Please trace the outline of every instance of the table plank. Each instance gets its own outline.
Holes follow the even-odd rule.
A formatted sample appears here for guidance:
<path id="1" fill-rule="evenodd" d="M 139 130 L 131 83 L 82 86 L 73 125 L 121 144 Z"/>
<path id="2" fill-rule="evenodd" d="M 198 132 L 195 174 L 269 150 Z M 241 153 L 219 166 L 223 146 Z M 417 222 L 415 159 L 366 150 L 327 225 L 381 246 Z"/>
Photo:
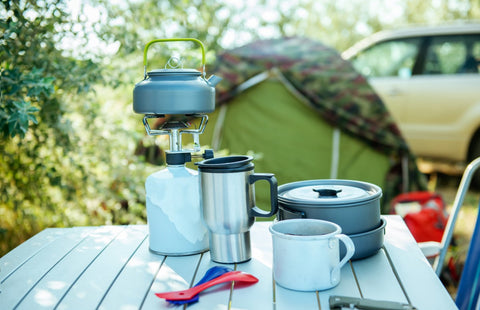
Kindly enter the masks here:
<path id="1" fill-rule="evenodd" d="M 331 289 L 319 292 L 321 309 L 329 309 L 329 298 L 331 295 L 335 295 L 355 297 L 360 297 L 360 291 L 355 278 L 352 266 L 348 263 L 343 266 L 341 270 L 341 279 L 339 284 L 335 287 Z"/>
<path id="2" fill-rule="evenodd" d="M 75 279 L 68 292 L 58 304 L 56 309 L 94 309 L 100 304 L 105 294 L 107 294 L 110 287 L 116 278 L 146 237 L 144 231 L 135 228 L 135 226 L 119 227 L 123 229 L 119 231 L 116 225 L 108 228 L 119 232 L 112 241 L 108 243 L 107 247 L 100 252 L 86 267 L 78 279 Z"/>
<path id="3" fill-rule="evenodd" d="M 194 280 L 194 275 L 202 255 L 198 254 L 199 255 L 180 256 L 176 257 L 172 256 L 168 256 L 165 260 L 157 274 L 152 285 L 147 293 L 143 307 L 145 309 L 171 309 L 172 305 L 167 302 L 163 299 L 158 298 L 154 293 L 161 292 L 166 292 L 186 289 L 190 287 Z"/>
<path id="4" fill-rule="evenodd" d="M 68 291 L 74 282 L 95 258 L 119 233 L 125 229 L 124 227 L 102 227 L 98 228 L 93 231 L 89 228 L 83 230 L 82 234 L 89 234 L 85 238 L 80 241 L 71 252 L 57 263 L 32 289 L 25 297 L 21 304 L 19 304 L 18 309 L 49 309 L 55 306 Z"/>
<path id="5" fill-rule="evenodd" d="M 128 262 L 103 300 L 98 309 L 140 309 L 143 305 L 152 284 L 161 266 L 164 262 L 165 256 L 153 254 L 149 250 L 148 238 L 144 239 L 139 248 Z M 149 232 L 146 226 L 142 229 L 145 235 Z"/>
<path id="6" fill-rule="evenodd" d="M 399 279 L 403 286 L 412 304 L 419 309 L 457 309 L 456 305 L 438 278 L 411 235 L 402 219 L 398 216 L 389 218 L 387 228 L 386 241 L 384 247 L 398 274 Z"/>
<path id="7" fill-rule="evenodd" d="M 40 281 L 63 259 L 88 235 L 88 232 L 82 232 L 78 229 L 66 229 L 61 237 L 55 239 L 42 248 L 30 259 L 21 263 L 21 266 L 11 273 L 9 277 L 4 279 L 0 285 L 0 304 L 7 309 L 13 308 L 22 301 L 37 284 Z"/>
<path id="8" fill-rule="evenodd" d="M 273 290 L 273 281 L 271 265 L 265 265 L 262 261 L 255 258 L 252 258 L 249 262 L 238 264 L 237 269 L 256 276 L 259 280 L 256 284 L 243 288 L 235 288 L 233 292 L 231 304 L 233 309 L 268 309 L 272 308 L 274 295 Z"/>
<path id="9" fill-rule="evenodd" d="M 372 299 L 393 301 L 405 303 L 409 303 L 402 289 L 397 280 L 384 250 L 380 248 L 380 251 L 375 255 L 361 260 L 353 261 L 352 264 L 360 286 L 361 292 L 364 298 Z"/>
<path id="10" fill-rule="evenodd" d="M 274 286 L 272 271 L 272 256 L 273 258 L 271 235 L 268 228 L 272 223 L 266 222 L 257 222 L 252 226 L 250 231 L 252 248 L 252 259 L 248 262 L 237 265 L 237 269 L 251 274 L 259 278 L 259 282 L 247 288 L 235 289 L 232 296 L 232 309 L 272 309 L 274 300 Z"/>
<path id="11" fill-rule="evenodd" d="M 188 308 L 193 310 L 200 309 L 204 309 L 207 304 L 211 309 L 220 310 L 228 309 L 229 302 L 230 298 L 230 289 L 228 284 L 219 287 L 211 288 L 206 292 L 201 294 L 199 302 L 189 305 Z M 194 280 L 195 283 L 201 279 L 208 269 L 214 266 L 221 266 L 228 267 L 235 270 L 235 265 L 231 264 L 219 264 L 212 261 L 210 257 L 210 252 L 207 252 L 202 255 L 202 258 L 198 266 L 197 273 Z"/>
<path id="12" fill-rule="evenodd" d="M 65 230 L 57 228 L 50 228 L 42 231 L 24 242 L 0 258 L 0 283 L 3 283 L 9 275 L 41 251 L 45 247 L 55 240 L 59 238 L 65 234 Z"/>

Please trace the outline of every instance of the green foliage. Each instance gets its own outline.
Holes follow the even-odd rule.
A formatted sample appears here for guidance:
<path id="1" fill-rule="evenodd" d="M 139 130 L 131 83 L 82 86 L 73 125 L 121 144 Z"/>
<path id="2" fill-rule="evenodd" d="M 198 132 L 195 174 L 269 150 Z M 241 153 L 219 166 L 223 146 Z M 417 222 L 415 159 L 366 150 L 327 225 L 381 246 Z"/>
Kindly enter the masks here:
<path id="1" fill-rule="evenodd" d="M 56 226 L 145 223 L 143 184 L 149 170 L 134 153 L 136 142 L 141 136 L 135 132 L 134 122 L 142 123 L 131 116 L 129 104 L 117 99 L 115 93 L 105 84 L 103 64 L 88 58 L 78 60 L 59 46 L 67 36 L 72 34 L 73 23 L 69 18 L 64 1 L 38 2 L 34 0 L 23 1 L 3 1 L 0 5 L 0 34 L 0 60 L 1 70 L 0 91 L 0 155 L 0 255 L 46 227 Z"/>
<path id="2" fill-rule="evenodd" d="M 43 77 L 41 69 L 35 69 L 23 75 L 17 68 L 13 69 L 5 69 L 1 72 L 0 81 L 1 96 L 0 107 L 0 129 L 3 135 L 8 135 L 12 138 L 18 134 L 23 138 L 28 129 L 30 120 L 35 124 L 39 124 L 35 115 L 40 110 L 32 104 L 39 101 L 41 96 L 50 96 L 53 92 L 53 77 Z"/>

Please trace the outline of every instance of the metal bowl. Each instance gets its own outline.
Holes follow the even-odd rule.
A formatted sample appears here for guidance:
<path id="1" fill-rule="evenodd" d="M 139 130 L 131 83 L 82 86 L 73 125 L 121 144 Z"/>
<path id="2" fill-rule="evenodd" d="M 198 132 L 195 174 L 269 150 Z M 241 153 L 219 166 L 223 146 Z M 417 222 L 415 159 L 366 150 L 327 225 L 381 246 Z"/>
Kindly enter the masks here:
<path id="1" fill-rule="evenodd" d="M 383 246 L 386 223 L 386 219 L 381 218 L 380 226 L 372 230 L 365 232 L 356 234 L 348 235 L 352 240 L 355 246 L 355 253 L 350 260 L 356 260 L 366 258 L 373 255 L 377 253 L 379 249 Z M 344 256 L 346 252 L 345 246 L 341 242 L 340 247 L 340 257 Z"/>

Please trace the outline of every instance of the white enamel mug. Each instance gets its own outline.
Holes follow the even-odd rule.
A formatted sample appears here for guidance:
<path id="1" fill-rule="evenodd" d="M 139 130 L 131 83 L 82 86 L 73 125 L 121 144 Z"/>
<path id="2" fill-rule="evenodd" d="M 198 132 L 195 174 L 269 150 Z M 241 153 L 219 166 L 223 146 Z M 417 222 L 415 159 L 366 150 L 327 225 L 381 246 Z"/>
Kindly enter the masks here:
<path id="1" fill-rule="evenodd" d="M 349 237 L 341 233 L 340 226 L 331 222 L 314 219 L 293 219 L 275 222 L 269 228 L 272 235 L 273 247 L 273 270 L 275 282 L 284 288 L 301 291 L 310 291 L 325 290 L 336 286 L 340 281 L 340 268 L 353 256 L 355 249 L 353 242 Z M 340 261 L 339 240 L 345 244 L 347 250 L 345 255 Z"/>

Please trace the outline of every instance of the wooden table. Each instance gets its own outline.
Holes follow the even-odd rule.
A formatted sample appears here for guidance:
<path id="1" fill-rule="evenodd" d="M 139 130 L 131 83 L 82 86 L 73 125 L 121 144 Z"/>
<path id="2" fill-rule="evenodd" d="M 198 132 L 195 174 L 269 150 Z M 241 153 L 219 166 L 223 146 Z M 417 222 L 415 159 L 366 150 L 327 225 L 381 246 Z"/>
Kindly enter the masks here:
<path id="1" fill-rule="evenodd" d="M 215 265 L 210 259 L 209 252 L 199 255 L 176 257 L 155 255 L 148 251 L 148 228 L 144 225 L 116 226 L 57 228 L 46 229 L 25 242 L 0 259 L 0 309 L 154 309 L 172 309 L 172 305 L 156 297 L 153 293 L 187 288 L 201 278 L 207 269 Z M 328 302 L 329 295 L 340 295 L 410 303 L 420 309 L 457 309 L 453 301 L 422 254 L 401 218 L 397 216 L 386 216 L 387 222 L 384 247 L 374 256 L 345 265 L 342 270 L 340 284 L 333 289 L 319 292 L 298 292 L 286 289 L 274 284 L 272 277 L 272 261 L 271 238 L 268 228 L 269 222 L 258 222 L 253 225 L 251 232 L 253 258 L 249 262 L 230 266 L 257 276 L 261 280 L 254 285 L 230 290 L 231 285 L 226 284 L 201 295 L 198 303 L 190 305 L 187 309 L 329 309 Z"/>

